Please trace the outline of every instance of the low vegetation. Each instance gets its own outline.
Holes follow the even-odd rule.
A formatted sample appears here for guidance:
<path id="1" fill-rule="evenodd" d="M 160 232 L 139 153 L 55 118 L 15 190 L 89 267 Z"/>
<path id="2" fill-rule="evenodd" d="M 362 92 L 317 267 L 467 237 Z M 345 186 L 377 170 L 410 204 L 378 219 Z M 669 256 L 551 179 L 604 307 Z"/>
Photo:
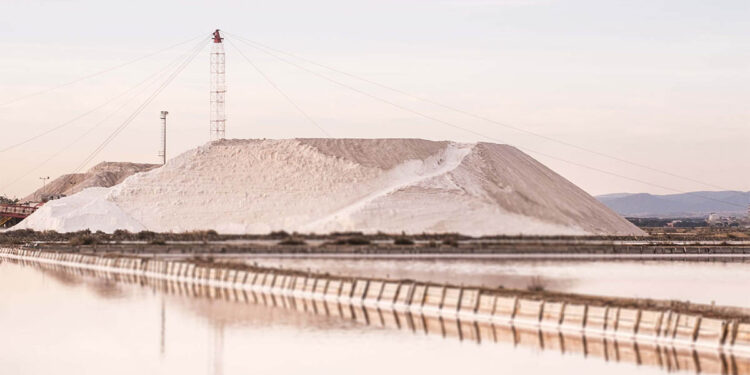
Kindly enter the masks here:
<path id="1" fill-rule="evenodd" d="M 527 290 L 531 292 L 543 292 L 546 290 L 547 286 L 547 281 L 543 278 L 540 276 L 533 276 L 530 281 L 527 287 Z"/>
<path id="2" fill-rule="evenodd" d="M 444 245 L 454 247 L 458 247 L 459 245 L 458 241 L 455 239 L 446 239 L 441 242 L 444 244 Z"/>
<path id="3" fill-rule="evenodd" d="M 303 246 L 308 244 L 304 241 L 304 240 L 291 237 L 289 237 L 279 242 L 278 244 L 284 246 Z"/>
<path id="4" fill-rule="evenodd" d="M 652 228 L 667 227 L 671 225 L 675 228 L 694 228 L 707 227 L 707 223 L 705 218 L 627 218 L 628 221 L 641 228 Z"/>
<path id="5" fill-rule="evenodd" d="M 655 254 L 709 253 L 713 251 L 747 253 L 750 246 L 739 242 L 750 240 L 750 229 L 724 228 L 650 228 L 651 237 L 607 237 L 599 236 L 577 237 L 561 237 L 501 236 L 474 238 L 457 234 L 399 234 L 348 232 L 325 234 L 303 234 L 278 231 L 263 235 L 224 235 L 212 230 L 177 233 L 159 233 L 150 231 L 134 232 L 119 230 L 111 234 L 100 232 L 82 231 L 70 233 L 59 233 L 54 231 L 10 230 L 0 233 L 0 246 L 64 247 L 95 247 L 96 251 L 152 252 L 167 251 L 181 253 L 205 252 L 226 253 L 236 253 L 260 251 L 351 252 L 361 253 L 374 252 L 441 252 L 445 253 L 458 252 L 482 253 L 523 252 L 529 251 L 549 253 L 564 252 L 597 252 Z M 598 241 L 611 241 L 646 240 L 646 244 L 601 245 Z M 560 245 L 558 241 L 571 241 L 572 245 Z M 583 243 L 585 239 L 593 244 Z"/>
<path id="6" fill-rule="evenodd" d="M 399 237 L 394 240 L 394 244 L 397 245 L 410 246 L 415 244 L 415 243 L 412 239 L 405 237 Z"/>
<path id="7" fill-rule="evenodd" d="M 0 195 L 0 204 L 16 204 L 20 201 L 16 198 L 12 199 L 5 197 L 7 196 Z"/>
<path id="8" fill-rule="evenodd" d="M 367 245 L 371 244 L 371 242 L 368 238 L 360 236 L 357 236 L 353 237 L 346 237 L 338 239 L 336 239 L 333 243 L 333 244 L 338 245 Z"/>
<path id="9" fill-rule="evenodd" d="M 98 241 L 95 237 L 90 234 L 81 234 L 71 238 L 68 242 L 69 245 L 74 246 L 90 245 L 94 245 L 98 243 Z"/>

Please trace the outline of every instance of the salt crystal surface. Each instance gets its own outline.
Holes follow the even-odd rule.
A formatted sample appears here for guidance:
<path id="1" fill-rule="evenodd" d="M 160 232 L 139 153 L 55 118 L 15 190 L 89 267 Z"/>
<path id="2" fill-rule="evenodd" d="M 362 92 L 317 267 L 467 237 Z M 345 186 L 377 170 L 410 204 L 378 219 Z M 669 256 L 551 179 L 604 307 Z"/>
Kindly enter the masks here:
<path id="1" fill-rule="evenodd" d="M 104 232 L 111 233 L 118 229 L 122 229 L 134 232 L 145 230 L 146 228 L 122 210 L 113 202 L 106 199 L 110 189 L 101 187 L 91 187 L 71 196 L 56 200 L 50 201 L 40 208 L 33 214 L 14 227 L 14 229 L 54 230 L 60 232 L 71 232 L 89 229 L 93 231 L 100 230 Z"/>
<path id="2" fill-rule="evenodd" d="M 133 175 L 115 187 L 91 189 L 47 204 L 16 227 L 41 230 L 52 229 L 63 232 L 87 229 L 111 232 L 117 229 L 164 231 L 216 230 L 221 233 L 265 233 L 275 230 L 310 232 L 352 231 L 401 233 L 458 232 L 470 235 L 530 234 L 547 235 L 604 234 L 643 234 L 640 230 L 571 183 L 512 146 L 485 143 L 467 144 L 409 139 L 287 139 L 283 140 L 224 140 L 213 142 L 179 155 L 160 168 Z"/>

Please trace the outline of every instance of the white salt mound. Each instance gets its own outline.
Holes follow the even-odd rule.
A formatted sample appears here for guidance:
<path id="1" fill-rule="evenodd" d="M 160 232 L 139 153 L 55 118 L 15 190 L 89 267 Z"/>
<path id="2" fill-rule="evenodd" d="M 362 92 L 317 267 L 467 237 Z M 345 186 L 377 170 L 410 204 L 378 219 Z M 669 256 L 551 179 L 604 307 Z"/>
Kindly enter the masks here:
<path id="1" fill-rule="evenodd" d="M 276 230 L 307 232 L 355 231 L 401 233 L 458 232 L 470 235 L 526 234 L 531 235 L 577 235 L 582 234 L 631 235 L 643 232 L 571 183 L 512 146 L 487 143 L 466 144 L 409 139 L 290 139 L 286 140 L 220 140 L 187 152 L 171 160 L 163 167 L 131 176 L 120 184 L 107 189 L 91 189 L 47 204 L 16 227 L 65 232 L 86 229 L 111 232 L 117 229 L 164 231 L 216 230 L 221 233 L 265 233 Z"/>
<path id="2" fill-rule="evenodd" d="M 123 211 L 114 203 L 106 199 L 110 189 L 101 187 L 91 187 L 71 196 L 48 202 L 34 213 L 12 229 L 54 230 L 60 232 L 70 232 L 90 229 L 94 231 L 99 230 L 110 233 L 118 229 L 122 229 L 135 232 L 147 229 Z"/>

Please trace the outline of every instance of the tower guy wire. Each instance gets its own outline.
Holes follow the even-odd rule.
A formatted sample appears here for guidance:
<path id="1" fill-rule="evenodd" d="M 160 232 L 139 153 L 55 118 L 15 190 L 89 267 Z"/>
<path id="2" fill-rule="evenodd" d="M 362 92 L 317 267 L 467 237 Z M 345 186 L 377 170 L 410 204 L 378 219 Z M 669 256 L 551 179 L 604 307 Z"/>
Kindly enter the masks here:
<path id="1" fill-rule="evenodd" d="M 186 44 L 199 38 L 204 35 L 203 33 L 199 35 L 179 43 L 158 50 L 117 65 L 78 78 L 67 82 L 15 98 L 0 104 L 0 108 L 25 99 L 36 96 L 68 86 L 73 84 L 93 78 L 98 76 L 118 69 L 156 55 L 179 46 Z"/>
<path id="2" fill-rule="evenodd" d="M 202 40 L 194 49 L 192 53 L 183 61 L 151 95 L 106 138 L 103 142 L 82 161 L 74 171 L 73 173 L 77 173 L 87 165 L 100 152 L 113 140 L 146 108 L 176 77 L 197 55 L 201 51 L 205 45 L 206 40 Z"/>
<path id="3" fill-rule="evenodd" d="M 328 132 L 316 121 L 305 111 L 288 96 L 277 84 L 250 59 L 242 52 L 240 48 L 235 45 L 229 38 L 228 41 L 232 46 L 254 69 L 283 97 L 300 113 L 312 124 L 326 136 L 328 137 L 332 137 L 330 133 Z"/>
<path id="4" fill-rule="evenodd" d="M 491 141 L 503 143 L 501 139 L 453 123 L 397 103 L 352 86 L 292 61 L 261 47 L 256 46 L 243 40 L 232 33 L 227 33 L 228 35 L 236 37 L 239 41 L 264 53 L 280 61 L 316 76 L 331 83 L 401 110 L 446 126 L 460 130 Z M 547 158 L 614 177 L 665 190 L 683 194 L 689 194 L 700 198 L 733 206 L 742 206 L 735 203 L 713 198 L 700 194 L 670 187 L 660 184 L 652 183 L 642 179 L 631 177 L 625 175 L 553 155 L 548 153 L 526 147 L 515 146 L 525 152 L 543 156 Z"/>
<path id="5" fill-rule="evenodd" d="M 108 99 L 99 105 L 73 118 L 58 125 L 52 127 L 42 132 L 27 138 L 25 140 L 12 144 L 0 149 L 0 153 L 3 153 L 28 143 L 64 128 L 89 115 L 105 107 L 111 103 L 122 97 L 132 90 L 132 86 L 131 88 L 119 94 L 112 98 Z"/>
<path id="6" fill-rule="evenodd" d="M 255 48 L 264 49 L 288 56 L 304 62 L 330 71 L 335 73 L 367 83 L 405 96 L 410 98 L 458 113 L 479 120 L 506 128 L 552 142 L 595 155 L 643 169 L 713 188 L 725 190 L 733 190 L 726 187 L 703 181 L 690 177 L 663 170 L 655 167 L 631 161 L 618 156 L 613 155 L 575 144 L 503 122 L 459 108 L 442 103 L 417 95 L 412 94 L 403 90 L 366 78 L 306 58 L 293 53 L 274 48 L 269 46 L 232 33 L 225 33 L 247 44 L 252 44 Z"/>
<path id="7" fill-rule="evenodd" d="M 159 81 L 169 71 L 175 67 L 190 54 L 194 47 L 187 52 L 179 56 L 157 71 L 150 75 L 145 79 L 129 89 L 128 91 L 132 91 L 139 87 L 142 87 L 129 99 L 128 99 L 118 107 L 79 136 L 65 145 L 38 164 L 31 168 L 26 170 L 24 174 L 0 187 L 0 191 L 4 190 L 9 187 L 14 185 L 42 167 L 52 160 L 65 152 L 92 132 L 100 127 L 115 115 L 123 110 L 151 86 Z"/>

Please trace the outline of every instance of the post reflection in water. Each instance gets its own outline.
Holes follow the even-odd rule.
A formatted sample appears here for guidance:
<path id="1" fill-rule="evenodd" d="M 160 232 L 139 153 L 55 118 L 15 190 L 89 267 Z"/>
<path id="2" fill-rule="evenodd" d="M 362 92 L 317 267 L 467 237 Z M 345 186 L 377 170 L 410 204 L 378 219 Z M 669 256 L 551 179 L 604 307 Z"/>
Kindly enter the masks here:
<path id="1" fill-rule="evenodd" d="M 165 352 L 165 348 L 166 320 L 165 303 L 163 294 L 161 298 L 160 321 L 160 355 L 163 359 Z"/>
<path id="2" fill-rule="evenodd" d="M 224 357 L 225 325 L 235 317 L 221 316 L 227 313 L 212 307 L 215 303 L 250 304 L 293 311 L 300 314 L 336 318 L 366 325 L 410 332 L 414 334 L 439 336 L 449 340 L 472 342 L 483 345 L 495 343 L 506 343 L 514 346 L 574 355 L 612 363 L 628 363 L 670 372 L 680 371 L 715 374 L 750 374 L 750 357 L 716 351 L 666 346 L 611 338 L 548 330 L 534 329 L 476 321 L 427 316 L 405 312 L 289 296 L 284 296 L 233 289 L 216 288 L 196 284 L 175 282 L 136 276 L 41 264 L 32 262 L 18 262 L 42 269 L 57 279 L 70 281 L 71 276 L 94 276 L 112 283 L 136 284 L 161 292 L 160 329 L 160 357 L 165 355 L 166 319 L 165 295 L 171 298 L 178 296 L 207 301 L 189 309 L 208 319 L 211 331 L 209 350 L 208 374 L 224 374 Z M 102 293 L 113 294 L 118 292 L 101 290 Z"/>
<path id="3" fill-rule="evenodd" d="M 212 343 L 213 349 L 213 353 L 211 358 L 212 362 L 212 375 L 223 375 L 223 366 L 224 324 L 220 319 L 217 323 L 212 325 L 213 329 L 213 338 Z"/>

